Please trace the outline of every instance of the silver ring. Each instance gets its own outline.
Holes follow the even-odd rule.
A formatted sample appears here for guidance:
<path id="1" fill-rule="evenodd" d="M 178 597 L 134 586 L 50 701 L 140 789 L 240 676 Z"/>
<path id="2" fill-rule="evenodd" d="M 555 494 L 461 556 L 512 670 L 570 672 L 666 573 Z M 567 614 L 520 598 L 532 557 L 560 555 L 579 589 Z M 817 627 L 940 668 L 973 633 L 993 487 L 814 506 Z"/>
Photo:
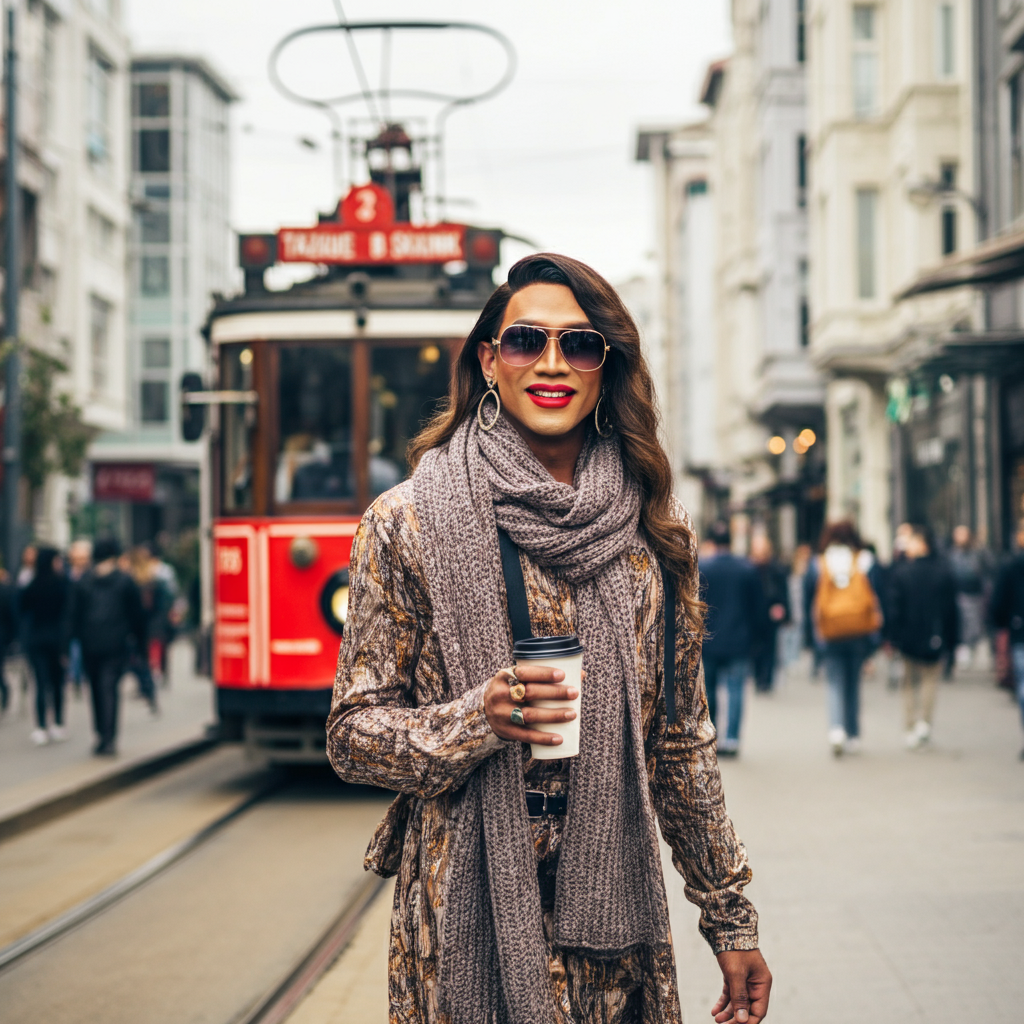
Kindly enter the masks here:
<path id="1" fill-rule="evenodd" d="M 518 707 L 514 707 L 510 714 L 511 723 L 517 726 L 525 726 L 525 720 L 522 709 Z"/>

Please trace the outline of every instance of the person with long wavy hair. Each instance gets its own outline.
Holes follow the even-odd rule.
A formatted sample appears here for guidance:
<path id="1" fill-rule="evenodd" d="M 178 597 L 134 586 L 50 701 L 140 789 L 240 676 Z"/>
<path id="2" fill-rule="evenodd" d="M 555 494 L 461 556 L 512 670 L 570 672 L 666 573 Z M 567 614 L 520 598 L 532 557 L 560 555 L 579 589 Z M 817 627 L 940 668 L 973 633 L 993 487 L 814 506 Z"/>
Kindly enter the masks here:
<path id="1" fill-rule="evenodd" d="M 671 468 L 659 441 L 655 394 L 636 325 L 613 288 L 589 266 L 549 252 L 521 259 L 490 298 L 456 359 L 448 402 L 409 446 L 413 476 L 377 499 L 364 517 L 352 547 L 350 602 L 328 727 L 328 755 L 341 778 L 399 792 L 367 850 L 366 867 L 385 877 L 397 875 L 388 960 L 391 1024 L 679 1024 L 681 1017 L 657 832 L 659 825 L 723 973 L 723 992 L 712 1010 L 716 1021 L 758 1022 L 766 1014 L 772 978 L 758 949 L 757 913 L 742 892 L 752 873 L 726 811 L 701 670 L 703 608 L 698 598 L 696 544 L 688 515 L 673 497 Z M 513 660 L 513 636 L 575 638 L 583 650 L 583 683 L 574 685 L 560 669 Z M 557 725 L 575 721 L 579 707 L 579 754 L 559 757 Z"/>

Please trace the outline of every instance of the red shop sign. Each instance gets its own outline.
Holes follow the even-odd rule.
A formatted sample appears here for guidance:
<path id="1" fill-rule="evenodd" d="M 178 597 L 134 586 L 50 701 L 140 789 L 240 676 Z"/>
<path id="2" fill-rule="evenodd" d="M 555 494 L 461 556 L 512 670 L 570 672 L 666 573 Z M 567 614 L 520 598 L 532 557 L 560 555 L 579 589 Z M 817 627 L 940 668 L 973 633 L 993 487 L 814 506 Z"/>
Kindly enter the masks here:
<path id="1" fill-rule="evenodd" d="M 155 466 L 150 463 L 93 463 L 93 499 L 97 501 L 124 501 L 151 502 L 154 496 L 155 486 Z"/>
<path id="2" fill-rule="evenodd" d="M 446 223 L 423 226 L 394 222 L 394 207 L 388 191 L 375 183 L 352 188 L 338 206 L 339 220 L 325 222 L 310 228 L 281 228 L 277 236 L 277 259 L 281 262 L 309 262 L 327 264 L 419 263 L 442 263 L 465 260 L 465 225 Z"/>

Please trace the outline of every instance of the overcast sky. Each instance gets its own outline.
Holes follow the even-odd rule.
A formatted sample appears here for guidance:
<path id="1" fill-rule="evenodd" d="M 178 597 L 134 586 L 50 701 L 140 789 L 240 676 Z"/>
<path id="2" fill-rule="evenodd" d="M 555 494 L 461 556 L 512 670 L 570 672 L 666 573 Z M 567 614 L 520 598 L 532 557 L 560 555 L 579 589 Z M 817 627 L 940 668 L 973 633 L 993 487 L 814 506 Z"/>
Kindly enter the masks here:
<path id="1" fill-rule="evenodd" d="M 407 0 L 345 0 L 344 10 L 350 21 L 400 19 L 477 21 L 488 23 L 508 36 L 518 53 L 518 70 L 510 87 L 496 99 L 460 110 L 449 119 L 446 135 L 447 195 L 463 202 L 450 208 L 450 219 L 499 227 L 587 261 L 615 282 L 649 269 L 653 235 L 650 167 L 633 162 L 637 126 L 681 122 L 703 116 L 696 97 L 707 63 L 729 52 L 728 4 L 723 0 L 489 0 L 438 0 L 432 4 Z M 321 113 L 285 100 L 270 86 L 267 58 L 278 40 L 296 28 L 335 21 L 334 0 L 127 0 L 127 22 L 135 52 L 174 52 L 205 57 L 242 96 L 233 113 L 233 223 L 241 232 L 312 223 L 317 212 L 335 206 L 328 121 Z M 504 58 L 498 46 L 484 37 L 459 33 L 418 33 L 392 37 L 390 56 L 392 84 L 461 93 L 484 90 L 500 76 Z M 282 73 L 292 87 L 317 96 L 357 91 L 357 82 L 341 33 L 300 42 L 282 57 Z M 368 78 L 379 81 L 383 56 L 379 32 L 356 36 Z M 395 101 L 391 114 L 433 115 L 438 106 Z M 361 102 L 342 109 L 345 119 L 367 116 Z M 525 248 L 506 242 L 506 261 L 524 254 Z"/>

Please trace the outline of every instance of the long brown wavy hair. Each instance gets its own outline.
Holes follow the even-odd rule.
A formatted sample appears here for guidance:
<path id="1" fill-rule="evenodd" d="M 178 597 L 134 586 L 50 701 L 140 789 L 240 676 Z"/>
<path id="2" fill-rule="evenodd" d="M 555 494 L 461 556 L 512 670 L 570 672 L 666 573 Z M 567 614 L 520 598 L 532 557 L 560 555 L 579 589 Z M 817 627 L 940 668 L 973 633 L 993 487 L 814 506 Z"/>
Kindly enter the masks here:
<path id="1" fill-rule="evenodd" d="M 551 283 L 567 286 L 595 329 L 604 335 L 611 349 L 602 371 L 608 415 L 620 439 L 624 465 L 640 486 L 641 500 L 640 524 L 655 555 L 679 581 L 696 580 L 695 545 L 691 530 L 673 514 L 671 466 L 658 438 L 659 419 L 650 372 L 642 353 L 638 327 L 615 290 L 603 277 L 584 263 L 560 254 L 542 253 L 525 257 L 511 268 L 507 281 L 493 292 L 457 356 L 447 400 L 406 449 L 413 470 L 425 452 L 446 444 L 466 417 L 475 414 L 476 407 L 487 388 L 476 352 L 480 342 L 490 343 L 498 334 L 509 301 L 515 293 L 534 283 Z M 684 585 L 678 589 L 693 629 L 701 629 L 704 607 L 695 591 Z"/>

